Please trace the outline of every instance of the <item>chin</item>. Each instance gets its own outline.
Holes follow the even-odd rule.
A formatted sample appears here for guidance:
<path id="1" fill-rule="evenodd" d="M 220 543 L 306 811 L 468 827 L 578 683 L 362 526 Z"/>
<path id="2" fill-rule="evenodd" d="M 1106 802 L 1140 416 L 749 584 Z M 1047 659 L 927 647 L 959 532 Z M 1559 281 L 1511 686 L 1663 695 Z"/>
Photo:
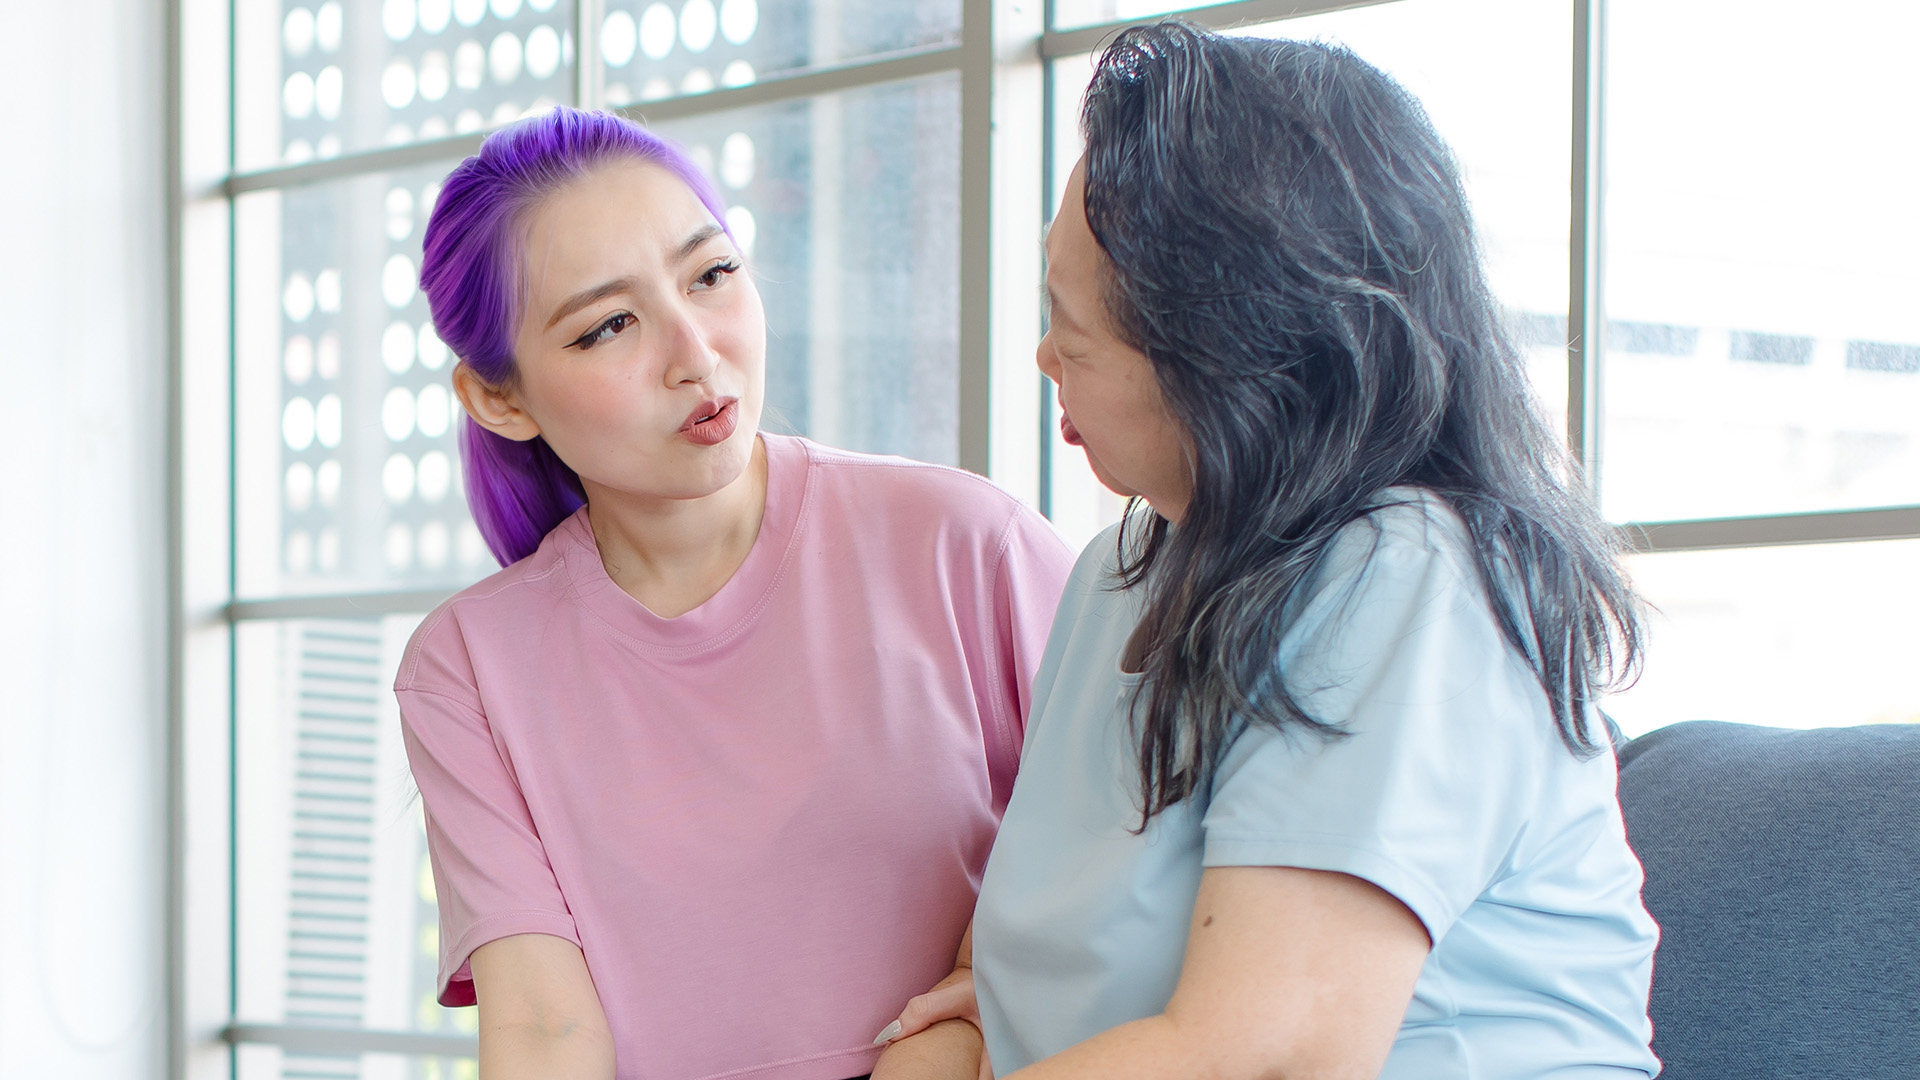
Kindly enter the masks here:
<path id="1" fill-rule="evenodd" d="M 1086 453 L 1088 463 L 1096 479 L 1106 488 L 1123 498 L 1131 498 L 1137 496 L 1139 492 L 1116 479 L 1112 473 L 1104 467 L 1098 458 L 1089 449 Z"/>

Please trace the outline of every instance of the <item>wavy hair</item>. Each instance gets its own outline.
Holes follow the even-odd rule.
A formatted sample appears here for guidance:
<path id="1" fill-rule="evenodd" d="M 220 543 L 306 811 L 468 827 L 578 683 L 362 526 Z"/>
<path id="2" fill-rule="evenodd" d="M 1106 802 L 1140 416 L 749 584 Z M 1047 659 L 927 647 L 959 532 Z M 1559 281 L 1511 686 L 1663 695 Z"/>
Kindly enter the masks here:
<path id="1" fill-rule="evenodd" d="M 1618 565 L 1617 543 L 1577 479 L 1577 467 L 1536 409 L 1518 350 L 1486 281 L 1457 164 L 1416 101 L 1393 80 L 1338 46 L 1215 35 L 1176 19 L 1126 30 L 1103 52 L 1083 105 L 1086 219 L 1106 256 L 1104 294 L 1117 334 L 1148 357 L 1169 408 L 1189 435 L 1193 493 L 1177 530 L 1132 502 L 1120 538 L 1120 585 L 1146 588 L 1144 612 L 1129 654 L 1146 674 L 1133 701 L 1145 825 L 1155 814 L 1208 784 L 1222 750 L 1248 722 L 1337 739 L 1340 727 L 1306 712 L 1274 664 L 1285 627 L 1278 616 L 1341 529 L 1375 509 L 1384 489 L 1406 485 L 1428 490 L 1459 514 L 1501 633 L 1537 674 L 1562 741 L 1578 756 L 1600 751 L 1589 720 L 1602 690 L 1636 672 L 1642 647 L 1637 601 Z"/>
<path id="2" fill-rule="evenodd" d="M 436 333 L 455 355 L 492 387 L 512 386 L 515 375 L 513 345 L 524 300 L 522 228 L 531 210 L 544 198 L 597 166 L 618 158 L 657 164 L 679 177 L 724 227 L 724 207 L 710 181 L 680 148 L 619 115 L 561 107 L 497 130 L 444 180 L 425 231 L 420 281 Z M 466 498 L 481 535 L 503 567 L 531 554 L 550 530 L 586 502 L 579 479 L 540 436 L 522 443 L 490 432 L 468 417 L 460 435 Z"/>

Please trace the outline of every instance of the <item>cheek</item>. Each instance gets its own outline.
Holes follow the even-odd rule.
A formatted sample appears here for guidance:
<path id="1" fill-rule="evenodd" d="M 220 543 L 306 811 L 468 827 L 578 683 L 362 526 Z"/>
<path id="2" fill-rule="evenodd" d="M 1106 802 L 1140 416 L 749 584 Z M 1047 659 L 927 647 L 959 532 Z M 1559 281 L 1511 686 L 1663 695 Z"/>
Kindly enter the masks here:
<path id="1" fill-rule="evenodd" d="M 757 377 L 764 369 L 765 363 L 766 341 L 763 324 L 756 320 L 749 323 L 743 320 L 726 326 L 715 340 L 719 352 L 744 374 Z"/>
<path id="2" fill-rule="evenodd" d="M 764 359 L 766 340 L 766 326 L 764 308 L 757 293 L 748 282 L 747 287 L 737 290 L 732 302 L 722 314 L 716 333 L 727 344 L 729 353 L 745 366 L 760 367 Z"/>
<path id="3" fill-rule="evenodd" d="M 561 429 L 562 433 L 569 431 L 593 432 L 616 428 L 636 415 L 639 396 L 636 392 L 637 369 L 631 363 L 602 363 L 593 366 L 581 365 L 564 379 L 552 379 L 524 388 L 528 410 L 544 429 Z"/>

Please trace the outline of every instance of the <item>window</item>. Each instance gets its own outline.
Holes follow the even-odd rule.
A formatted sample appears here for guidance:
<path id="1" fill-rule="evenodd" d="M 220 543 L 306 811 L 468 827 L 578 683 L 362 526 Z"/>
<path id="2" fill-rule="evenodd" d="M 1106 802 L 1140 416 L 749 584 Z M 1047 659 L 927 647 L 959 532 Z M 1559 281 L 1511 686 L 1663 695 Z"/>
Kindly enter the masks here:
<path id="1" fill-rule="evenodd" d="M 737 0 L 291 0 L 268 6 L 183 3 L 178 77 L 182 363 L 182 521 L 187 587 L 208 612 L 182 648 L 183 849 L 176 954 L 182 958 L 176 1031 L 187 1076 L 455 1079 L 474 1075 L 473 1013 L 433 1003 L 438 942 L 432 878 L 389 685 L 401 650 L 425 610 L 495 567 L 464 507 L 448 349 L 436 338 L 417 287 L 421 238 L 441 178 L 493 128 L 559 102 L 623 109 L 685 145 L 723 191 L 729 226 L 755 260 L 770 325 L 768 423 L 842 446 L 1025 474 L 1033 488 L 1037 375 L 996 392 L 985 362 L 989 334 L 1038 340 L 1036 291 L 1002 325 L 988 327 L 989 281 L 1038 276 L 1038 224 L 1027 202 L 1011 227 L 984 197 L 998 147 L 977 108 L 989 79 L 1019 77 L 980 43 L 1013 21 L 983 7 L 963 19 L 961 1 L 819 3 Z M 990 248 L 985 238 L 1024 229 L 1025 243 Z M 988 274 L 1005 249 L 1029 267 Z"/>
<path id="2" fill-rule="evenodd" d="M 1562 419 L 1600 493 L 1603 509 L 1638 549 L 1628 566 L 1650 603 L 1651 664 L 1644 679 L 1608 704 L 1629 734 L 1688 718 L 1809 726 L 1920 718 L 1920 689 L 1881 644 L 1912 640 L 1904 625 L 1920 588 L 1920 566 L 1898 539 L 1920 533 L 1920 317 L 1908 300 L 1920 285 L 1908 253 L 1920 242 L 1920 210 L 1901 187 L 1920 170 L 1912 141 L 1892 136 L 1916 99 L 1889 50 L 1915 29 L 1915 14 L 1862 5 L 1809 18 L 1784 4 L 1667 4 L 1646 0 L 1399 0 L 1368 4 L 1224 4 L 1187 12 L 1205 23 L 1249 33 L 1338 40 L 1391 73 L 1419 96 L 1460 159 L 1486 247 L 1489 273 L 1530 359 L 1543 410 Z M 1146 17 L 1183 6 L 1158 0 L 1057 0 L 1044 51 L 1050 57 L 1053 197 L 1078 153 L 1077 105 L 1110 19 Z M 1067 446 L 1050 443 L 1052 515 L 1076 540 L 1089 536 L 1120 510 Z M 1816 77 L 1808 68 L 1809 40 L 1831 43 Z"/>
<path id="3" fill-rule="evenodd" d="M 1042 230 L 1079 148 L 1075 124 L 1091 56 L 1119 24 L 1179 9 L 1215 28 L 1341 40 L 1409 85 L 1459 154 L 1486 243 L 1489 271 L 1530 359 L 1543 410 L 1565 424 L 1612 518 L 1637 547 L 1632 573 L 1657 608 L 1648 676 L 1611 705 L 1630 733 L 1690 717 L 1804 725 L 1920 717 L 1920 690 L 1898 665 L 1920 579 L 1920 326 L 1915 143 L 1897 136 L 1916 94 L 1894 49 L 1920 32 L 1920 15 L 1890 7 L 1598 0 L 1245 0 L 1202 7 L 1154 0 L 290 0 L 268 5 L 180 0 L 174 83 L 180 580 L 174 919 L 176 1075 L 446 1079 L 473 1075 L 472 1012 L 432 1004 L 436 915 L 389 685 L 398 653 L 423 611 L 493 567 L 462 500 L 447 356 L 415 287 L 421 235 L 439 180 L 490 128 L 558 102 L 619 108 L 683 142 L 714 175 L 760 271 L 769 320 L 769 426 L 987 472 L 1083 543 L 1121 510 L 1058 436 L 1052 395 L 1034 370 Z"/>

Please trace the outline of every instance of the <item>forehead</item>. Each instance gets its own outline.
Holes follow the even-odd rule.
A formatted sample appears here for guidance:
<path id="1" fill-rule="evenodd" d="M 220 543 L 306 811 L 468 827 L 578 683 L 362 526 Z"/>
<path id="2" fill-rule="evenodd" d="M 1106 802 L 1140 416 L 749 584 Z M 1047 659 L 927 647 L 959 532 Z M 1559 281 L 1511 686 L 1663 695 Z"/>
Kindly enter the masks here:
<path id="1" fill-rule="evenodd" d="M 528 290 L 534 295 L 578 286 L 584 279 L 604 280 L 608 277 L 668 271 L 670 260 L 686 237 L 715 218 L 684 181 L 663 166 L 632 160 L 622 160 L 600 165 L 549 194 L 532 208 L 525 221 L 523 239 Z"/>
<path id="2" fill-rule="evenodd" d="M 1071 322 L 1084 293 L 1096 287 L 1102 254 L 1085 218 L 1083 165 L 1076 165 L 1063 194 L 1061 205 L 1048 228 L 1045 240 L 1047 291 L 1057 314 L 1065 315 Z"/>

